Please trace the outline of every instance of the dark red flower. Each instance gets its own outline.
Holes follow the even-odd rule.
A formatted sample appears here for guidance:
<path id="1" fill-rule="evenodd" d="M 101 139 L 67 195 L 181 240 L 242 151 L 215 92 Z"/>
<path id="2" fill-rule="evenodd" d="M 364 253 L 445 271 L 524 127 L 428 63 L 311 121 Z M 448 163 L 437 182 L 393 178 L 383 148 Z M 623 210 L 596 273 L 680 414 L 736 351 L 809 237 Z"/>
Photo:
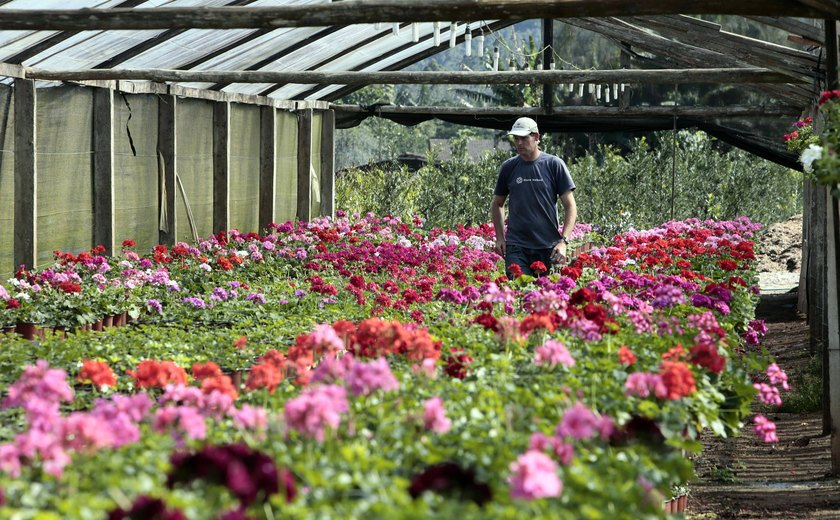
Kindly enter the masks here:
<path id="1" fill-rule="evenodd" d="M 9 309 L 16 309 L 20 307 L 20 303 L 17 299 L 11 298 L 13 299 L 9 299 L 6 303 L 6 308 Z"/>
<path id="2" fill-rule="evenodd" d="M 163 501 L 157 498 L 141 495 L 135 499 L 130 509 L 126 510 L 120 509 L 116 509 L 109 512 L 108 516 L 108 520 L 186 520 L 185 514 L 176 508 L 168 509 Z"/>
<path id="3" fill-rule="evenodd" d="M 467 353 L 461 349 L 456 348 L 451 350 L 449 355 L 446 360 L 445 372 L 451 377 L 459 379 L 464 379 L 468 372 L 468 366 L 473 362 L 473 358 Z"/>
<path id="4" fill-rule="evenodd" d="M 725 358 L 719 354 L 715 345 L 706 343 L 707 344 L 698 344 L 691 348 L 689 358 L 692 363 L 705 368 L 711 372 L 717 374 L 723 371 L 725 366 Z"/>
<path id="5" fill-rule="evenodd" d="M 420 473 L 414 476 L 408 490 L 414 500 L 427 491 L 436 493 L 462 501 L 471 500 L 480 506 L 492 499 L 492 492 L 490 486 L 477 480 L 473 470 L 462 468 L 454 462 L 445 462 L 428 467 Z"/>
<path id="6" fill-rule="evenodd" d="M 130 239 L 127 239 L 122 242 L 122 247 L 125 248 L 132 248 L 136 246 L 135 241 Z"/>
<path id="7" fill-rule="evenodd" d="M 512 278 L 518 278 L 523 275 L 522 267 L 515 263 L 510 265 L 508 269 Z"/>

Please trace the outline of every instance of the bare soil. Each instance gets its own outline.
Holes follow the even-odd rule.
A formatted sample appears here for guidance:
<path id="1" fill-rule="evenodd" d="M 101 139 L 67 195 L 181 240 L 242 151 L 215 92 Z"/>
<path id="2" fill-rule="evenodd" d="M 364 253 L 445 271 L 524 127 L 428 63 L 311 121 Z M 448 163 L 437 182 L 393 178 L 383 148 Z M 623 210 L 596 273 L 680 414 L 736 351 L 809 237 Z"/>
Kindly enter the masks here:
<path id="1" fill-rule="evenodd" d="M 804 519 L 840 519 L 840 477 L 831 475 L 830 436 L 823 433 L 822 413 L 793 414 L 761 411 L 776 423 L 779 443 L 767 445 L 751 432 L 748 425 L 738 437 L 726 439 L 703 438 L 704 450 L 694 461 L 699 480 L 689 485 L 689 497 L 686 517 L 690 519 L 767 518 Z M 807 322 L 796 311 L 796 292 L 791 294 L 763 296 L 756 315 L 766 320 L 769 330 L 762 343 L 776 358 L 777 362 L 788 374 L 791 379 L 799 372 L 807 369 L 810 359 Z"/>

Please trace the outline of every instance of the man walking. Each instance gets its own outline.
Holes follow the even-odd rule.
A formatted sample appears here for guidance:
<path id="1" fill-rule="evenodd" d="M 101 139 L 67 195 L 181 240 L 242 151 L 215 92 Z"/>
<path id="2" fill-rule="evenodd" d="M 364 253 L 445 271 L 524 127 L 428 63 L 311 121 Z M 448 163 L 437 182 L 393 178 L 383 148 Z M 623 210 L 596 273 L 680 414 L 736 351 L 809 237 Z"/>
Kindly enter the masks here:
<path id="1" fill-rule="evenodd" d="M 517 119 L 510 131 L 518 155 L 504 162 L 500 169 L 490 210 L 496 236 L 496 252 L 504 257 L 508 276 L 512 276 L 511 265 L 517 264 L 523 274 L 535 275 L 530 265 L 537 260 L 547 266 L 566 262 L 568 240 L 576 221 L 576 203 L 573 193 L 575 186 L 566 164 L 562 159 L 539 150 L 540 135 L 537 124 L 533 119 L 524 117 Z M 563 233 L 558 229 L 557 198 L 562 204 L 564 212 Z M 506 232 L 504 204 L 510 198 Z"/>

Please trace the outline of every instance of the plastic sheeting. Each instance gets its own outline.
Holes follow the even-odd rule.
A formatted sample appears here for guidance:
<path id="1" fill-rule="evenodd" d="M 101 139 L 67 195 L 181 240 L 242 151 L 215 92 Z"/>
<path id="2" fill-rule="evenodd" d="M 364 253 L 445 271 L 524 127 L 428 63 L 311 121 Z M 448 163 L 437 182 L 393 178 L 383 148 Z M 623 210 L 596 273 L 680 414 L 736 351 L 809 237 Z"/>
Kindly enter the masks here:
<path id="1" fill-rule="evenodd" d="M 275 221 L 279 223 L 295 219 L 297 203 L 297 172 L 298 164 L 297 151 L 298 129 L 298 118 L 294 113 L 282 111 L 276 111 L 275 116 L 276 133 L 275 146 L 276 160 L 275 165 Z"/>
<path id="2" fill-rule="evenodd" d="M 146 253 L 155 245 L 159 243 L 158 222 L 158 209 L 159 205 L 157 148 L 158 134 L 158 108 L 157 97 L 150 95 L 115 95 L 114 148 L 115 237 L 119 244 L 125 239 L 135 240 L 137 252 Z"/>
<path id="3" fill-rule="evenodd" d="M 4 279 L 14 271 L 14 202 L 14 155 L 13 90 L 5 86 L 0 86 L 0 275 Z"/>
<path id="4" fill-rule="evenodd" d="M 208 101 L 184 98 L 178 100 L 176 111 L 176 170 L 181 186 L 176 185 L 176 240 L 192 243 L 196 237 L 201 238 L 213 233 L 213 104 Z M 188 213 L 188 207 L 195 226 L 195 237 L 192 230 Z"/>
<path id="5" fill-rule="evenodd" d="M 57 88 L 39 90 L 37 94 L 36 111 L 37 225 L 36 229 L 37 251 L 36 261 L 39 266 L 51 264 L 54 250 L 78 252 L 89 249 L 92 245 L 93 225 L 92 140 L 92 120 L 93 90 L 88 88 L 66 86 Z"/>
<path id="6" fill-rule="evenodd" d="M 230 113 L 230 158 L 229 201 L 230 228 L 242 231 L 259 231 L 259 188 L 260 166 L 259 158 L 260 152 L 260 107 L 232 103 Z"/>

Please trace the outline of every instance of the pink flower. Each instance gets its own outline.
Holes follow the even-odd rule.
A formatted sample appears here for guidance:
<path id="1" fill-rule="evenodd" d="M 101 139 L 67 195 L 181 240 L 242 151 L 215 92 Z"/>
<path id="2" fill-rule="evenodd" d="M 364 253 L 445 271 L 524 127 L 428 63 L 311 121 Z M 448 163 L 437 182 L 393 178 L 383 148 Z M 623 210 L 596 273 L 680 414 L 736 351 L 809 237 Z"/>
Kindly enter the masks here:
<path id="1" fill-rule="evenodd" d="M 560 439 L 556 437 L 550 437 L 541 432 L 535 432 L 529 440 L 529 450 L 534 450 L 543 452 L 549 449 L 555 454 L 563 465 L 568 465 L 574 456 L 574 449 L 572 445 L 565 443 Z"/>
<path id="2" fill-rule="evenodd" d="M 152 424 L 153 430 L 161 433 L 169 430 L 178 444 L 182 444 L 186 438 L 193 439 L 204 439 L 206 436 L 206 424 L 204 416 L 195 408 L 188 406 L 167 406 L 156 411 Z"/>
<path id="3" fill-rule="evenodd" d="M 354 360 L 353 355 L 348 353 L 340 357 L 329 355 L 325 356 L 314 370 L 309 383 L 314 383 L 319 382 L 325 384 L 332 384 L 344 379 L 347 373 L 352 367 Z"/>
<path id="4" fill-rule="evenodd" d="M 435 397 L 424 401 L 424 427 L 428 430 L 441 434 L 447 433 L 451 427 L 451 422 L 446 416 L 441 397 Z"/>
<path id="5" fill-rule="evenodd" d="M 557 474 L 557 465 L 548 455 L 531 449 L 524 454 L 509 466 L 512 474 L 509 478 L 511 486 L 511 498 L 531 500 L 559 496 L 562 490 L 562 483 Z"/>
<path id="6" fill-rule="evenodd" d="M 778 438 L 776 434 L 776 424 L 759 414 L 754 417 L 754 425 L 753 430 L 756 435 L 762 438 L 763 441 L 767 443 L 773 443 L 778 442 Z"/>
<path id="7" fill-rule="evenodd" d="M 430 379 L 434 379 L 436 376 L 436 360 L 432 358 L 426 358 L 419 364 L 412 365 L 412 371 L 416 374 L 422 374 Z"/>
<path id="8" fill-rule="evenodd" d="M 378 358 L 378 359 L 367 363 L 361 362 L 355 362 L 346 376 L 346 381 L 350 391 L 354 396 L 365 395 L 369 395 L 379 389 L 386 391 L 392 391 L 399 388 L 399 383 L 393 375 L 385 358 Z"/>
<path id="9" fill-rule="evenodd" d="M 74 398 L 74 393 L 66 380 L 66 374 L 63 370 L 50 369 L 46 360 L 38 360 L 35 366 L 27 366 L 18 380 L 8 388 L 6 398 L 3 403 L 3 407 L 10 407 L 19 406 L 28 411 L 47 404 L 49 408 L 57 407 L 60 402 L 71 402 Z"/>
<path id="10" fill-rule="evenodd" d="M 267 426 L 267 412 L 265 408 L 255 407 L 246 404 L 240 409 L 233 409 L 229 412 L 235 423 L 239 429 L 255 431 L 258 430 L 264 430 Z"/>
<path id="11" fill-rule="evenodd" d="M 344 388 L 336 385 L 326 385 L 313 387 L 302 392 L 300 396 L 286 402 L 284 413 L 285 418 L 290 427 L 308 437 L 313 437 L 323 443 L 326 427 L 337 428 L 340 423 L 342 413 L 347 411 L 349 407 L 346 397 L 346 392 Z"/>
<path id="12" fill-rule="evenodd" d="M 625 384 L 625 395 L 629 396 L 634 395 L 645 398 L 652 393 L 659 399 L 665 399 L 668 395 L 668 390 L 662 378 L 659 374 L 654 374 L 642 372 L 637 372 L 629 375 Z"/>
<path id="13" fill-rule="evenodd" d="M 542 345 L 536 348 L 536 354 L 534 360 L 535 365 L 544 365 L 555 366 L 559 364 L 571 367 L 575 365 L 575 361 L 565 346 L 559 341 L 549 339 Z"/>

